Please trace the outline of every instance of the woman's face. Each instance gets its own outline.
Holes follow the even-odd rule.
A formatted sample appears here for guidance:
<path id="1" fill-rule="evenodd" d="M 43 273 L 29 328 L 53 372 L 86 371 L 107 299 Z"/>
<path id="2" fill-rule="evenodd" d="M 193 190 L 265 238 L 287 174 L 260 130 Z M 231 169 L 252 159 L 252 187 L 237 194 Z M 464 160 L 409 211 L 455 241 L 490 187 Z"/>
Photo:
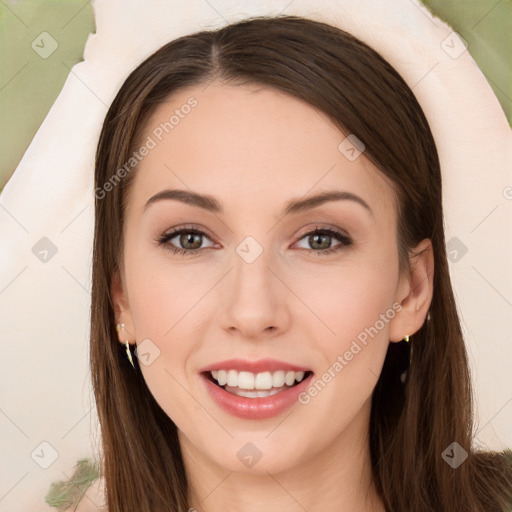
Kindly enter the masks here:
<path id="1" fill-rule="evenodd" d="M 372 392 L 380 375 L 388 344 L 410 333 L 400 330 L 400 303 L 407 291 L 407 281 L 399 275 L 395 208 L 391 186 L 355 147 L 322 112 L 284 93 L 251 85 L 231 86 L 215 83 L 179 91 L 158 107 L 146 125 L 131 192 L 126 214 L 121 285 L 113 284 L 113 294 L 122 311 L 118 319 L 126 325 L 122 338 L 137 342 L 139 362 L 146 383 L 160 406 L 177 425 L 185 458 L 232 471 L 271 473 L 317 464 L 333 450 L 366 446 Z M 336 200 L 307 200 L 326 192 L 340 194 Z M 213 382 L 228 378 L 228 391 Z M 290 389 L 286 382 L 299 381 Z"/>

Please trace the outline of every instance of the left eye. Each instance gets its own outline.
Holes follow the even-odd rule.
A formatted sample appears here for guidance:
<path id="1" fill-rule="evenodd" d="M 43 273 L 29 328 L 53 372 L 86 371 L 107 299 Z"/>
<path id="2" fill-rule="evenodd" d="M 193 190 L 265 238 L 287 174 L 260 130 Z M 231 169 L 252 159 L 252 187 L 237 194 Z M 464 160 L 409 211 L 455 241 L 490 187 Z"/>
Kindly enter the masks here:
<path id="1" fill-rule="evenodd" d="M 317 228 L 313 231 L 305 234 L 300 240 L 306 239 L 308 244 L 311 246 L 321 246 L 311 249 L 318 252 L 319 255 L 331 253 L 342 249 L 351 245 L 352 241 L 350 237 L 344 233 L 338 230 L 323 228 Z M 331 246 L 330 239 L 334 239 L 333 238 L 341 242 L 335 246 Z"/>
<path id="2" fill-rule="evenodd" d="M 174 253 L 184 254 L 188 255 L 198 253 L 201 249 L 202 242 L 201 238 L 204 237 L 212 242 L 205 232 L 197 229 L 187 228 L 183 228 L 162 234 L 157 240 L 158 244 L 166 247 Z M 307 239 L 307 243 L 312 246 L 316 245 L 321 247 L 314 247 L 308 250 L 315 251 L 318 255 L 331 253 L 352 245 L 352 241 L 350 237 L 343 232 L 333 229 L 317 227 L 316 229 L 303 235 L 299 240 Z M 330 239 L 337 239 L 340 243 L 332 247 Z M 177 248 L 176 243 L 182 246 Z M 175 238 L 178 242 L 172 242 Z"/>

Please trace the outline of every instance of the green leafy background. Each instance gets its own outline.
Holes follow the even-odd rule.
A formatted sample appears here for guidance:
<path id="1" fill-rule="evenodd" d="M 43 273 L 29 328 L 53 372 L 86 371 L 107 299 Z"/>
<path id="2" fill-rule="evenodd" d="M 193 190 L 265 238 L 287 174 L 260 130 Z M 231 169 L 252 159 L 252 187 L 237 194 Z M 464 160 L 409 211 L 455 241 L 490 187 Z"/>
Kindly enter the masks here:
<path id="1" fill-rule="evenodd" d="M 83 51 L 88 34 L 95 31 L 93 12 L 89 0 L 0 0 L 0 192 L 14 171 L 35 134 L 61 90 L 72 66 L 83 60 Z M 424 0 L 423 2 L 436 16 L 445 21 L 468 42 L 468 49 L 489 82 L 501 104 L 509 122 L 512 127 L 512 11 L 512 0 Z M 30 43 L 44 31 L 50 33 L 60 46 L 48 59 L 43 59 L 32 50 Z"/>

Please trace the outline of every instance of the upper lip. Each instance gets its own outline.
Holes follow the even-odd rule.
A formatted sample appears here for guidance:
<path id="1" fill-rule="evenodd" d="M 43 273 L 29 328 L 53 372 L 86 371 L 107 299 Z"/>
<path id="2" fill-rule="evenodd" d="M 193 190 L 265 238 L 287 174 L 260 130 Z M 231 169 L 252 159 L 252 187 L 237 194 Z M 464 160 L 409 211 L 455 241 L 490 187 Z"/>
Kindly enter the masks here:
<path id="1" fill-rule="evenodd" d="M 226 370 L 247 371 L 253 373 L 268 371 L 272 372 L 281 370 L 288 371 L 304 372 L 311 371 L 309 368 L 274 359 L 262 359 L 251 361 L 252 360 L 236 359 L 231 359 L 213 363 L 199 370 L 201 373 L 216 370 Z"/>

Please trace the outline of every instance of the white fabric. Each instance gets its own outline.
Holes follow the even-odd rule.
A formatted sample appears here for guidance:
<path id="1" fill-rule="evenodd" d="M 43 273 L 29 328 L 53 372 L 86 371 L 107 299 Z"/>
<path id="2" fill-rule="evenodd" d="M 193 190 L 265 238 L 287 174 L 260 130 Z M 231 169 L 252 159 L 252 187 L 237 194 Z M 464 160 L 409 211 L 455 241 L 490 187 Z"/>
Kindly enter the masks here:
<path id="1" fill-rule="evenodd" d="M 0 302 L 2 342 L 0 416 L 3 464 L 0 471 L 1 510 L 44 510 L 43 499 L 51 482 L 69 477 L 78 458 L 95 455 L 91 438 L 98 439 L 97 421 L 88 373 L 88 351 L 91 259 L 93 224 L 93 165 L 96 142 L 106 110 L 129 71 L 160 46 L 176 37 L 205 28 L 214 28 L 247 16 L 282 13 L 306 16 L 342 27 L 375 48 L 401 73 L 419 99 L 434 133 L 442 164 L 447 241 L 456 236 L 469 250 L 458 262 L 449 264 L 465 330 L 479 408 L 479 445 L 500 449 L 512 445 L 512 393 L 510 364 L 512 352 L 512 279 L 509 271 L 512 252 L 511 220 L 512 212 L 512 134 L 501 107 L 486 80 L 467 51 L 455 58 L 464 48 L 451 29 L 414 0 L 316 0 L 212 1 L 198 0 L 98 0 L 93 3 L 98 31 L 88 37 L 83 62 L 74 66 L 63 89 L 0 198 Z M 57 253 L 44 264 L 31 250 L 43 236 L 57 246 Z M 45 471 L 33 460 L 51 462 L 51 448 L 38 446 L 45 440 L 58 452 L 58 458 Z"/>

